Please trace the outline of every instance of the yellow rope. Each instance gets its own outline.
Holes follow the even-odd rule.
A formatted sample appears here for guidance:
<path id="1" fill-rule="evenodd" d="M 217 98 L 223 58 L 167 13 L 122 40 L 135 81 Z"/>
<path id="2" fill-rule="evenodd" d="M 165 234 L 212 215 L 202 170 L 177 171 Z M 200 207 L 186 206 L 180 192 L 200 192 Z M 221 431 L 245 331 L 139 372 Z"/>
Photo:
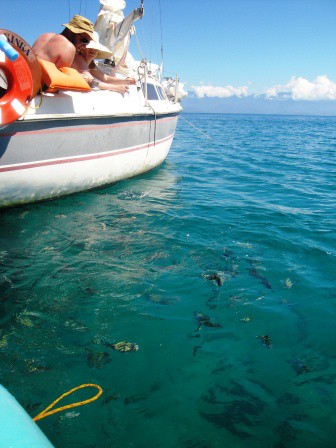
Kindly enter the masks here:
<path id="1" fill-rule="evenodd" d="M 32 100 L 28 103 L 28 108 L 34 110 L 38 110 L 42 105 L 43 100 L 43 96 L 42 87 L 39 92 L 40 92 L 40 103 L 36 106 L 31 106 L 30 103 Z M 33 97 L 36 98 L 36 97 L 37 96 Z"/>
<path id="2" fill-rule="evenodd" d="M 42 105 L 43 99 L 42 84 L 39 91 L 41 96 L 40 100 L 40 103 L 36 106 L 31 106 L 30 104 L 35 97 L 36 99 L 36 94 L 35 96 L 32 100 L 28 102 L 27 107 L 25 111 L 22 115 L 21 117 L 23 117 L 27 114 L 28 110 L 29 109 L 34 110 L 38 110 Z"/>
<path id="3" fill-rule="evenodd" d="M 35 417 L 32 419 L 35 421 L 42 419 L 50 415 L 54 414 L 63 410 L 68 409 L 87 404 L 94 401 L 99 398 L 103 391 L 101 387 L 95 384 L 83 384 L 77 387 L 76 387 L 65 393 L 58 398 L 45 409 Z M 87 387 L 93 387 L 98 389 L 98 393 L 93 397 L 89 399 L 83 401 L 77 402 L 64 406 L 51 410 L 57 403 L 65 397 L 69 395 L 77 390 L 83 388 Z"/>

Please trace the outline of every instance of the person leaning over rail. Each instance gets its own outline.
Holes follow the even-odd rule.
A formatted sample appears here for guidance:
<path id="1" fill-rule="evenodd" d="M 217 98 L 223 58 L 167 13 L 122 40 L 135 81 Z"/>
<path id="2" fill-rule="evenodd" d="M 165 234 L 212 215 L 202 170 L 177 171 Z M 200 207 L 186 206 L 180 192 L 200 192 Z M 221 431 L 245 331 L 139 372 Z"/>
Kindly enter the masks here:
<path id="1" fill-rule="evenodd" d="M 93 38 L 86 47 L 82 47 L 76 55 L 75 55 L 73 63 L 71 67 L 80 72 L 88 84 L 93 88 L 97 87 L 102 90 L 109 90 L 121 93 L 122 94 L 127 93 L 129 89 L 128 85 L 135 84 L 136 82 L 134 78 L 120 79 L 105 74 L 98 68 L 94 62 L 94 59 L 108 59 L 112 54 L 109 49 L 100 43 L 98 34 L 94 31 Z"/>
<path id="2" fill-rule="evenodd" d="M 85 48 L 85 47 L 93 38 L 94 26 L 92 22 L 84 17 L 79 15 L 74 15 L 74 16 L 69 23 L 62 25 L 65 27 L 61 34 L 51 33 L 46 33 L 37 38 L 32 48 L 38 58 L 54 63 L 57 68 L 64 67 L 71 67 L 76 53 Z"/>

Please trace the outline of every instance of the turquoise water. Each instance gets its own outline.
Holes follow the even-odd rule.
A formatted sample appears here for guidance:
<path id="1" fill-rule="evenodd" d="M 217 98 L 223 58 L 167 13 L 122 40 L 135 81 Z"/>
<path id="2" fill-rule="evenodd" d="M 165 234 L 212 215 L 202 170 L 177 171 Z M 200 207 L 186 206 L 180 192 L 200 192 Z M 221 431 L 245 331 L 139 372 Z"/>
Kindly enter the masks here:
<path id="1" fill-rule="evenodd" d="M 336 118 L 317 117 L 253 116 L 184 114 L 185 118 L 211 136 L 212 140 L 206 139 L 186 122 L 180 120 L 171 152 L 166 162 L 157 170 L 102 190 L 1 212 L 0 269 L 0 381 L 34 417 L 62 393 L 82 383 L 97 383 L 105 393 L 95 402 L 50 416 L 38 423 L 55 447 L 115 448 L 134 447 L 191 448 L 238 447 L 261 448 L 333 448 L 336 434 L 336 331 L 335 319 L 336 289 L 335 176 Z M 110 345 L 120 341 L 134 342 L 140 347 L 138 351 L 123 353 L 113 350 Z M 91 390 L 74 396 L 72 401 L 87 398 L 96 392 Z"/>

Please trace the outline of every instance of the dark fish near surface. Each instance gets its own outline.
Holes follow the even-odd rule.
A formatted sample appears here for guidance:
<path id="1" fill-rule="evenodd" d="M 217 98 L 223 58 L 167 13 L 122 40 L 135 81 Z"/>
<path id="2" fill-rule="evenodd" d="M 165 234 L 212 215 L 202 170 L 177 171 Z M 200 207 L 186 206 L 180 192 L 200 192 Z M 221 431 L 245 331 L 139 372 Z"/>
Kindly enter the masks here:
<path id="1" fill-rule="evenodd" d="M 215 272 L 213 273 L 208 274 L 204 274 L 201 276 L 207 280 L 214 281 L 215 281 L 218 287 L 223 285 L 223 276 L 219 273 Z"/>
<path id="2" fill-rule="evenodd" d="M 309 373 L 310 371 L 309 367 L 301 360 L 298 359 L 294 359 L 291 363 L 291 365 L 295 372 L 299 375 L 306 373 Z"/>
<path id="3" fill-rule="evenodd" d="M 223 281 L 219 275 L 217 274 L 211 274 L 213 275 L 209 275 L 208 278 L 209 280 L 213 280 L 218 284 L 216 285 L 221 286 L 223 285 Z"/>
<path id="4" fill-rule="evenodd" d="M 91 295 L 94 295 L 98 292 L 92 288 L 88 287 L 86 289 L 85 287 L 85 292 L 86 292 Z"/>
<path id="5" fill-rule="evenodd" d="M 267 335 L 263 335 L 261 336 L 257 336 L 257 338 L 261 339 L 263 343 L 264 346 L 270 349 L 272 347 L 272 343 L 270 337 Z"/>
<path id="6" fill-rule="evenodd" d="M 268 278 L 262 277 L 261 280 L 262 284 L 268 289 L 272 289 L 272 287 L 270 283 L 267 279 Z"/>
<path id="7" fill-rule="evenodd" d="M 119 394 L 113 394 L 111 395 L 110 395 L 103 400 L 102 404 L 108 404 L 109 402 L 118 400 L 120 396 Z"/>
<path id="8" fill-rule="evenodd" d="M 40 406 L 41 406 L 41 403 L 36 403 L 32 404 L 28 403 L 24 408 L 25 409 L 27 413 L 34 412 L 35 412 L 36 409 Z"/>
<path id="9" fill-rule="evenodd" d="M 253 277 L 258 279 L 262 281 L 260 282 L 268 289 L 272 289 L 272 287 L 270 283 L 267 278 L 263 276 L 254 268 L 248 268 L 249 274 Z"/>
<path id="10" fill-rule="evenodd" d="M 159 300 L 157 303 L 161 305 L 172 305 L 178 302 L 179 300 L 180 299 L 173 297 L 169 297 L 171 298 L 163 299 Z"/>
<path id="11" fill-rule="evenodd" d="M 230 258 L 233 252 L 232 251 L 228 249 L 224 249 L 223 252 L 224 257 L 226 258 Z"/>
<path id="12" fill-rule="evenodd" d="M 38 364 L 34 361 L 36 360 L 25 360 L 25 367 L 28 372 L 28 373 L 33 374 L 44 372 L 51 370 L 51 367 L 43 365 Z"/>
<path id="13" fill-rule="evenodd" d="M 285 404 L 289 405 L 298 404 L 300 403 L 300 398 L 290 393 L 286 393 L 276 400 L 278 404 Z"/>
<path id="14" fill-rule="evenodd" d="M 192 332 L 187 334 L 188 337 L 193 338 L 197 338 L 201 337 L 198 331 L 199 330 L 196 330 Z"/>
<path id="15" fill-rule="evenodd" d="M 213 322 L 212 320 L 206 320 L 201 323 L 207 327 L 219 328 L 223 326 L 221 324 L 217 322 Z"/>
<path id="16" fill-rule="evenodd" d="M 198 322 L 198 330 L 200 330 L 201 326 L 204 325 L 207 327 L 213 327 L 217 328 L 222 327 L 222 325 L 216 322 L 214 322 L 212 318 L 201 313 L 194 312 L 194 316 Z"/>
<path id="17" fill-rule="evenodd" d="M 207 301 L 207 307 L 210 308 L 216 308 L 218 305 L 218 299 L 220 295 L 220 293 L 218 289 L 214 290 L 211 296 Z"/>
<path id="18" fill-rule="evenodd" d="M 93 368 L 101 368 L 105 365 L 111 361 L 110 355 L 106 352 L 98 352 L 98 353 L 88 350 L 87 361 L 88 365 Z"/>
<path id="19" fill-rule="evenodd" d="M 203 347 L 200 345 L 199 346 L 195 346 L 193 349 L 193 356 L 195 356 L 199 350 L 200 349 Z"/>
<path id="20" fill-rule="evenodd" d="M 148 399 L 149 398 L 148 394 L 142 393 L 141 394 L 137 394 L 129 396 L 124 399 L 124 404 L 127 405 L 129 404 L 142 402 Z"/>

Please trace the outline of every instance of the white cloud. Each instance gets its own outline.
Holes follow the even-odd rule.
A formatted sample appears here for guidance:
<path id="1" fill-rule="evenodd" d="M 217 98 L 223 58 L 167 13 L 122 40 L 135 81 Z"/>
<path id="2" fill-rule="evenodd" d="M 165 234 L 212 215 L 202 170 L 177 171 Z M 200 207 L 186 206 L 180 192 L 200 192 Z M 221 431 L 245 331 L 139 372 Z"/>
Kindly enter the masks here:
<path id="1" fill-rule="evenodd" d="M 331 100 L 336 100 L 336 83 L 329 79 L 326 75 L 318 76 L 315 80 L 310 81 L 302 77 L 297 77 L 293 76 L 289 82 L 283 85 L 277 85 L 268 89 L 263 92 L 267 99 L 271 100 L 280 98 L 281 99 L 304 100 L 308 101 Z M 248 91 L 251 86 L 252 82 L 251 81 L 247 83 L 250 87 L 246 86 L 235 87 L 231 86 L 219 86 L 205 85 L 202 81 L 198 86 L 192 85 L 191 87 L 198 98 L 210 97 L 225 98 L 234 97 L 243 98 L 249 96 L 259 97 L 260 93 L 253 93 Z"/>
<path id="2" fill-rule="evenodd" d="M 286 98 L 291 98 L 295 100 L 306 100 L 310 101 L 323 100 L 336 100 L 336 83 L 332 82 L 327 76 L 318 76 L 315 80 L 311 82 L 304 78 L 300 77 L 293 77 L 286 85 L 277 85 L 264 91 L 269 99 L 276 98 L 280 95 Z"/>
<path id="3" fill-rule="evenodd" d="M 226 98 L 236 96 L 240 98 L 248 95 L 248 87 L 246 86 L 236 87 L 236 88 L 232 86 L 220 87 L 201 85 L 197 86 L 192 86 L 193 90 L 198 98 L 211 97 Z"/>

